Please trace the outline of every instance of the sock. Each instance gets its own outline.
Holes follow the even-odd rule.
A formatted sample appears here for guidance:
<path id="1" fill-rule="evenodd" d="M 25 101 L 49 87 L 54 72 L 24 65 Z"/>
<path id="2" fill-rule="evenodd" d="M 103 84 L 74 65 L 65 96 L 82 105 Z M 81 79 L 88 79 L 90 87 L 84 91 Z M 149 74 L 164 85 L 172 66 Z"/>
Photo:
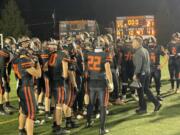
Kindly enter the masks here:
<path id="1" fill-rule="evenodd" d="M 19 129 L 19 132 L 21 132 L 25 133 L 26 131 L 24 128 L 23 129 Z"/>
<path id="2" fill-rule="evenodd" d="M 43 106 L 43 103 L 38 103 L 38 106 Z"/>
<path id="3" fill-rule="evenodd" d="M 50 112 L 48 111 L 46 111 L 45 114 L 47 115 L 48 114 L 49 116 Z"/>
<path id="4" fill-rule="evenodd" d="M 171 80 L 171 86 L 173 90 L 174 88 L 174 80 Z"/>
<path id="5" fill-rule="evenodd" d="M 53 127 L 56 127 L 57 126 L 56 122 L 53 122 Z"/>
<path id="6" fill-rule="evenodd" d="M 103 131 L 105 128 L 105 122 L 106 112 L 106 108 L 105 107 L 101 107 L 100 110 L 100 127 Z"/>
<path id="7" fill-rule="evenodd" d="M 9 100 L 8 102 L 5 103 L 6 105 L 7 106 L 11 105 L 10 104 Z"/>
<path id="8" fill-rule="evenodd" d="M 54 111 L 55 107 L 51 107 L 50 110 L 52 113 Z"/>
<path id="9" fill-rule="evenodd" d="M 89 104 L 87 110 L 87 122 L 90 123 L 91 121 L 91 116 L 93 112 L 93 105 Z"/>
<path id="10" fill-rule="evenodd" d="M 59 130 L 61 129 L 61 126 L 60 125 L 56 125 L 56 129 Z"/>
<path id="11" fill-rule="evenodd" d="M 70 123 L 71 121 L 71 117 L 67 117 L 66 119 L 66 123 Z"/>
<path id="12" fill-rule="evenodd" d="M 0 110 L 3 110 L 3 104 L 0 104 Z"/>

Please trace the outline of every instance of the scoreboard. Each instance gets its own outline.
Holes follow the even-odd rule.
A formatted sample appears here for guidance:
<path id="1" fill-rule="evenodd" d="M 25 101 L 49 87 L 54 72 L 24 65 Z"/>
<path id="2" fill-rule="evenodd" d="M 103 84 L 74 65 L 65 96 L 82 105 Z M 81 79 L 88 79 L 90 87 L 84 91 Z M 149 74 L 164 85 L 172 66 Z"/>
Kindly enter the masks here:
<path id="1" fill-rule="evenodd" d="M 70 35 L 75 35 L 79 33 L 85 32 L 89 32 L 90 34 L 95 35 L 97 34 L 97 25 L 96 21 L 92 20 L 74 20 L 72 21 L 60 21 L 59 24 L 59 34 L 61 38 L 61 36 Z"/>
<path id="2" fill-rule="evenodd" d="M 153 36 L 155 36 L 155 20 L 154 16 L 127 16 L 125 17 L 117 17 L 116 20 L 116 33 L 117 39 L 122 38 L 125 36 L 129 35 L 129 36 L 133 37 L 137 35 L 140 35 L 144 37 Z"/>

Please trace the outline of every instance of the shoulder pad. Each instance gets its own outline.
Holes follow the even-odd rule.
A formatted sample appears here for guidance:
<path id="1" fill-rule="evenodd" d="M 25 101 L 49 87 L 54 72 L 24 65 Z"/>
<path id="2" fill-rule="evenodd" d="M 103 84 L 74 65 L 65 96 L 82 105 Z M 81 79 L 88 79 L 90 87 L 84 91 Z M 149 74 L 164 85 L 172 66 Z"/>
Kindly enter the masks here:
<path id="1" fill-rule="evenodd" d="M 33 66 L 33 64 L 31 60 L 32 59 L 24 58 L 22 59 L 21 60 L 21 64 L 22 68 L 26 68 L 25 69 L 29 68 Z"/>

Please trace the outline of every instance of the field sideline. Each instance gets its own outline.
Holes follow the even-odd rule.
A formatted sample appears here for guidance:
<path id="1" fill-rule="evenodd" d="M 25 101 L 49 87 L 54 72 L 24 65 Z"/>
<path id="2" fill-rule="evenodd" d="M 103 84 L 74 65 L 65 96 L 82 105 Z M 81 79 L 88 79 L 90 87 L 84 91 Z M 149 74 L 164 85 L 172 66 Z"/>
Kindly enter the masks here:
<path id="1" fill-rule="evenodd" d="M 161 110 L 157 113 L 153 113 L 153 105 L 149 103 L 148 106 L 148 114 L 141 116 L 135 114 L 135 108 L 137 107 L 137 103 L 132 101 L 128 102 L 126 105 L 122 106 L 116 106 L 110 107 L 110 113 L 112 114 L 107 117 L 107 127 L 112 131 L 108 134 L 111 135 L 180 135 L 180 99 L 180 94 L 169 93 L 168 91 L 170 87 L 169 82 L 163 79 L 162 84 L 162 94 L 164 97 L 163 106 Z M 18 134 L 18 112 L 11 116 L 3 117 L 5 116 L 0 116 L 0 135 L 13 135 Z M 98 135 L 98 120 L 95 124 L 93 128 L 87 129 L 84 128 L 84 120 L 83 120 L 78 123 L 81 125 L 79 128 L 72 130 L 71 135 Z M 35 135 L 50 135 L 52 134 L 51 129 L 51 123 L 47 123 L 42 126 L 38 127 L 35 128 Z M 17 102 L 17 98 L 15 89 L 16 87 L 14 76 L 12 75 L 11 79 L 12 79 L 11 83 L 12 93 L 11 97 L 12 101 L 12 104 L 18 107 Z M 167 80 L 168 76 L 167 67 L 164 67 L 163 71 L 162 72 L 162 78 Z M 154 88 L 151 89 L 154 91 Z"/>

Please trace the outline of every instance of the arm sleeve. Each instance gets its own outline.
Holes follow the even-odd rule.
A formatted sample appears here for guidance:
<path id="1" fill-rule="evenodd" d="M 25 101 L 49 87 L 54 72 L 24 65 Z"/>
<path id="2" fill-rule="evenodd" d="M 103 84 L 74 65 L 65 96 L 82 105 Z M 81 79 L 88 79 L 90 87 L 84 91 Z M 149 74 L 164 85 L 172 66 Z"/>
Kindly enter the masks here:
<path id="1" fill-rule="evenodd" d="M 139 74 L 140 73 L 141 73 L 142 66 L 143 60 L 142 55 L 141 57 L 141 53 L 140 55 L 139 53 L 135 55 L 134 59 L 135 71 L 135 75 Z"/>

